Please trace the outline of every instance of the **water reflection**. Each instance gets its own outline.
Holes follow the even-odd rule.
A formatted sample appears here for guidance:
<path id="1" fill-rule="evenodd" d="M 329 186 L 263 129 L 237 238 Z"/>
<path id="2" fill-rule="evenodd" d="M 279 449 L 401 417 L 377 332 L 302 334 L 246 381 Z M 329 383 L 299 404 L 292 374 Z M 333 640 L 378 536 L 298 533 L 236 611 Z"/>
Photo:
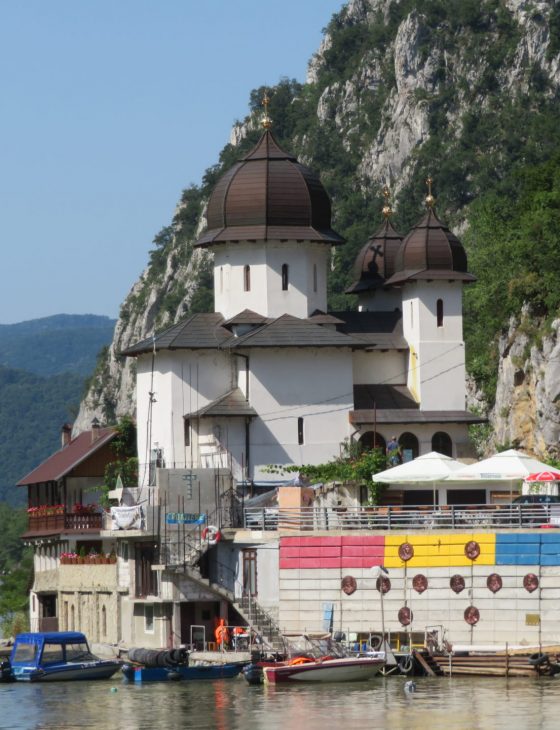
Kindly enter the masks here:
<path id="1" fill-rule="evenodd" d="M 319 686 L 251 687 L 241 678 L 211 682 L 175 682 L 138 685 L 112 680 L 88 683 L 16 684 L 0 686 L 0 729 L 68 730 L 78 728 L 95 728 L 117 730 L 138 730 L 175 727 L 220 730 L 311 730 L 376 728 L 380 730 L 495 730 L 528 729 L 557 730 L 560 711 L 560 681 L 552 678 L 535 679 L 469 678 L 416 678 L 416 692 L 408 696 L 404 691 L 404 678 L 391 677 L 364 683 Z"/>

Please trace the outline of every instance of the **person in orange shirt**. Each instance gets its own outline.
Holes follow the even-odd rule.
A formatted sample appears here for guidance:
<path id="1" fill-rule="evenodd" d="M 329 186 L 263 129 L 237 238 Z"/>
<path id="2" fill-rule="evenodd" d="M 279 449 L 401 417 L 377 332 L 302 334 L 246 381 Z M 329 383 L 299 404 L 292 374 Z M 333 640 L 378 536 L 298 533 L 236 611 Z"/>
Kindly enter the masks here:
<path id="1" fill-rule="evenodd" d="M 229 633 L 223 617 L 219 622 L 219 623 L 215 630 L 215 635 L 216 641 L 218 645 L 221 649 L 226 648 L 229 643 Z"/>

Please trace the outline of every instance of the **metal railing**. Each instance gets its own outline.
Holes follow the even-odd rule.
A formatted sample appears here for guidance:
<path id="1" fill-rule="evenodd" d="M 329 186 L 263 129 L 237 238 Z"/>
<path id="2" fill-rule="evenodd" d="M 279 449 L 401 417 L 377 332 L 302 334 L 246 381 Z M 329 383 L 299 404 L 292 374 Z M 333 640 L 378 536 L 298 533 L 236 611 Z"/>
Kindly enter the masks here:
<path id="1" fill-rule="evenodd" d="M 263 508 L 245 508 L 244 513 L 244 528 L 254 530 L 408 530 L 445 529 L 525 528 L 560 527 L 560 505 L 538 504 L 514 504 L 502 505 L 477 504 L 471 505 L 417 506 L 388 506 L 348 508 L 344 507 Z"/>

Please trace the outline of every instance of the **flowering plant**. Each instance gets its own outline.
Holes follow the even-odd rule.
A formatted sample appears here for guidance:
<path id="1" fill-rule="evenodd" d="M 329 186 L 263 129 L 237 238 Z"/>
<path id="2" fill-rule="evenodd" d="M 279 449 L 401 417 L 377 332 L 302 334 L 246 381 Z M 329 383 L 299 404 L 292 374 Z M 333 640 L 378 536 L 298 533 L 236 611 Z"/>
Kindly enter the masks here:
<path id="1" fill-rule="evenodd" d="M 65 508 L 63 504 L 57 505 L 44 505 L 29 507 L 26 512 L 31 516 L 36 517 L 42 516 L 59 515 L 64 514 Z"/>
<path id="2" fill-rule="evenodd" d="M 73 552 L 62 552 L 60 556 L 61 559 L 73 559 L 78 557 L 77 553 Z"/>
<path id="3" fill-rule="evenodd" d="M 74 514 L 92 514 L 96 513 L 98 508 L 96 504 L 87 504 L 77 503 L 73 505 L 72 510 Z"/>

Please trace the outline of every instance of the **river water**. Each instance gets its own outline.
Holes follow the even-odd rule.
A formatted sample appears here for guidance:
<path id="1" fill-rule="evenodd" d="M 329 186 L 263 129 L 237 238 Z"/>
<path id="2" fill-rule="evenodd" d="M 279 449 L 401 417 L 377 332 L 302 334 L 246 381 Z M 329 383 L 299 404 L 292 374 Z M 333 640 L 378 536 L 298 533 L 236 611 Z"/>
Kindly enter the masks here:
<path id="1" fill-rule="evenodd" d="M 89 683 L 79 682 L 37 684 L 22 683 L 0 684 L 0 728 L 13 730 L 95 728 L 111 730 L 177 729 L 248 730 L 358 730 L 365 728 L 404 730 L 525 730 L 556 730 L 560 725 L 560 679 L 494 678 L 416 678 L 416 692 L 408 696 L 404 691 L 405 677 L 376 678 L 368 682 L 285 687 L 249 686 L 242 677 L 229 680 L 130 684 L 114 678 Z"/>

